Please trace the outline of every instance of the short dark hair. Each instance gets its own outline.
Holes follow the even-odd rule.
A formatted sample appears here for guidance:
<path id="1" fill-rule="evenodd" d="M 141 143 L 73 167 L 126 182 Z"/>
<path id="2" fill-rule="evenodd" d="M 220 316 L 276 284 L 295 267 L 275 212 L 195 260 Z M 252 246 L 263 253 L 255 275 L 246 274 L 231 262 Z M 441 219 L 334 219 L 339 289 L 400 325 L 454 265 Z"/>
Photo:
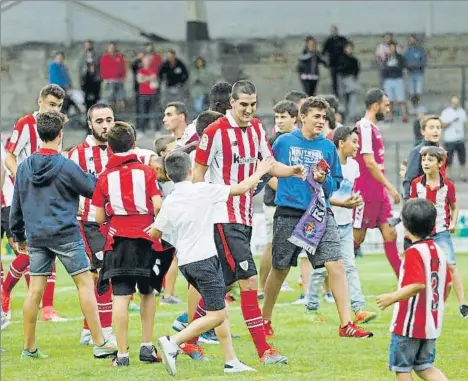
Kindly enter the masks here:
<path id="1" fill-rule="evenodd" d="M 421 158 L 424 156 L 429 156 L 434 157 L 437 159 L 438 163 L 442 163 L 446 158 L 447 157 L 447 153 L 443 148 L 435 146 L 426 146 L 421 149 L 420 154 Z"/>
<path id="2" fill-rule="evenodd" d="M 299 113 L 297 105 L 292 101 L 284 100 L 283 100 L 279 102 L 273 107 L 273 109 L 275 113 L 279 113 L 281 114 L 286 112 L 292 117 L 298 118 L 298 113 Z"/>
<path id="3" fill-rule="evenodd" d="M 327 112 L 326 114 L 329 125 L 329 129 L 331 130 L 335 130 L 336 126 L 336 118 L 334 110 L 330 107 L 327 108 Z"/>
<path id="4" fill-rule="evenodd" d="M 205 129 L 211 124 L 220 118 L 224 115 L 220 113 L 212 110 L 206 110 L 208 111 L 203 111 L 198 117 L 196 121 L 196 131 L 199 136 L 202 136 Z"/>
<path id="5" fill-rule="evenodd" d="M 54 84 L 50 84 L 42 88 L 39 97 L 43 99 L 50 95 L 54 96 L 56 98 L 61 100 L 65 98 L 65 91 L 59 86 Z"/>
<path id="6" fill-rule="evenodd" d="M 209 96 L 209 106 L 210 110 L 219 112 L 226 115 L 226 110 L 230 109 L 231 107 L 229 100 L 232 89 L 232 85 L 226 82 L 217 82 L 211 89 Z"/>
<path id="7" fill-rule="evenodd" d="M 168 177 L 175 183 L 177 183 L 186 180 L 189 170 L 192 166 L 189 154 L 182 151 L 174 151 L 165 157 L 164 163 L 165 171 Z"/>
<path id="8" fill-rule="evenodd" d="M 407 166 L 407 160 L 402 160 L 401 165 L 406 166 Z"/>
<path id="9" fill-rule="evenodd" d="M 87 112 L 87 120 L 90 121 L 91 121 L 93 112 L 94 110 L 105 109 L 110 109 L 114 114 L 114 112 L 113 108 L 109 105 L 104 103 L 98 103 L 90 106 Z"/>
<path id="10" fill-rule="evenodd" d="M 424 131 L 428 122 L 431 120 L 438 120 L 441 124 L 442 126 L 442 122 L 439 116 L 435 115 L 427 115 L 423 117 L 420 122 L 420 127 L 421 131 Z"/>
<path id="11" fill-rule="evenodd" d="M 43 142 L 49 142 L 55 140 L 58 136 L 60 132 L 63 128 L 65 121 L 65 117 L 62 113 L 55 111 L 49 111 L 42 113 L 37 114 L 37 128 L 38 134 L 40 138 Z"/>
<path id="12" fill-rule="evenodd" d="M 333 110 L 333 112 L 338 112 L 339 108 L 339 101 L 337 97 L 333 94 L 329 94 L 325 95 L 317 95 L 317 97 L 319 97 L 323 98 L 328 102 L 330 106 Z"/>
<path id="13" fill-rule="evenodd" d="M 317 97 L 307 97 L 305 101 L 301 107 L 300 112 L 300 113 L 305 115 L 306 114 L 313 108 L 319 109 L 322 110 L 326 110 L 330 107 L 329 106 L 328 102 L 323 98 Z"/>
<path id="14" fill-rule="evenodd" d="M 113 153 L 123 153 L 128 151 L 132 149 L 135 142 L 135 134 L 131 124 L 121 121 L 117 121 L 113 127 L 109 130 L 108 135 L 108 143 Z"/>
<path id="15" fill-rule="evenodd" d="M 184 118 L 187 119 L 188 113 L 186 105 L 182 102 L 176 101 L 175 102 L 171 102 L 166 105 L 166 108 L 170 107 L 174 107 L 176 111 L 177 114 L 182 114 L 186 117 Z"/>
<path id="16" fill-rule="evenodd" d="M 240 80 L 235 83 L 232 87 L 231 96 L 234 100 L 238 100 L 240 95 L 240 94 L 244 94 L 251 95 L 256 94 L 257 91 L 255 85 L 251 82 L 247 80 Z"/>
<path id="17" fill-rule="evenodd" d="M 365 103 L 366 109 L 369 109 L 374 103 L 378 103 L 381 102 L 385 95 L 384 91 L 382 89 L 378 88 L 372 88 L 367 91 L 367 92 L 365 96 Z"/>
<path id="18" fill-rule="evenodd" d="M 176 137 L 172 135 L 165 135 L 159 137 L 155 139 L 154 144 L 154 149 L 157 155 L 160 156 L 162 152 L 167 150 L 168 143 L 169 144 L 175 141 L 176 141 Z"/>
<path id="19" fill-rule="evenodd" d="M 284 98 L 286 100 L 294 102 L 296 104 L 297 104 L 302 100 L 307 98 L 308 96 L 304 92 L 298 91 L 292 91 L 288 93 L 287 93 Z"/>
<path id="20" fill-rule="evenodd" d="M 402 219 L 404 227 L 412 234 L 421 239 L 428 237 L 434 229 L 437 213 L 435 206 L 428 200 L 420 198 L 415 198 L 407 201 L 404 206 L 402 212 Z"/>
<path id="21" fill-rule="evenodd" d="M 355 133 L 355 134 L 359 135 L 359 133 L 357 127 L 353 126 L 339 126 L 334 132 L 333 137 L 333 141 L 336 147 L 339 148 L 339 142 L 342 141 L 346 141 L 351 135 Z"/>

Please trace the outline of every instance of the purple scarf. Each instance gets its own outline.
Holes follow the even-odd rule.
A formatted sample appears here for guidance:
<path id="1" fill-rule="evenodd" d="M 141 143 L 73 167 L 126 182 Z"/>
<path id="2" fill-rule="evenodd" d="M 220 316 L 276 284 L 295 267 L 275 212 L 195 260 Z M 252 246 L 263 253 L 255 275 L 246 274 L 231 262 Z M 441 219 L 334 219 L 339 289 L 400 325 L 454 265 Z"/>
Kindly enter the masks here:
<path id="1" fill-rule="evenodd" d="M 313 255 L 317 247 L 321 240 L 326 229 L 326 221 L 327 213 L 324 193 L 321 184 L 316 181 L 313 177 L 312 168 L 306 180 L 311 187 L 312 197 L 308 208 L 294 229 L 292 236 L 287 240 L 292 243 L 302 248 L 307 252 Z"/>

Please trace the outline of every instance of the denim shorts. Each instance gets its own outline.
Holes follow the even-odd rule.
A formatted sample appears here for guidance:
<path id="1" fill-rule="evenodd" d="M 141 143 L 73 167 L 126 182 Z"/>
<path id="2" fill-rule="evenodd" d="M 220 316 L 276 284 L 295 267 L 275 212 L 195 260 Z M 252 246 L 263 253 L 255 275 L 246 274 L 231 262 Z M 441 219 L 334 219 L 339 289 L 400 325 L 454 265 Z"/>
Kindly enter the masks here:
<path id="1" fill-rule="evenodd" d="M 435 347 L 436 339 L 418 339 L 392 334 L 391 338 L 389 358 L 389 370 L 399 373 L 409 373 L 413 370 L 418 371 L 422 371 L 431 368 L 435 360 L 435 356 L 436 352 Z"/>
<path id="2" fill-rule="evenodd" d="M 403 78 L 390 78 L 384 80 L 383 87 L 385 92 L 389 98 L 390 102 L 396 102 L 401 103 L 405 102 L 405 90 Z"/>
<path id="3" fill-rule="evenodd" d="M 53 265 L 56 257 L 60 260 L 69 274 L 69 275 L 74 276 L 84 272 L 90 270 L 90 264 L 83 241 L 79 240 L 73 242 L 45 247 L 29 247 L 30 259 L 30 276 L 48 276 L 52 274 Z"/>
<path id="4" fill-rule="evenodd" d="M 450 233 L 449 231 L 445 231 L 437 233 L 431 237 L 437 245 L 441 247 L 447 257 L 447 263 L 450 265 L 454 265 L 456 264 L 454 247 L 453 244 Z"/>
<path id="5" fill-rule="evenodd" d="M 411 72 L 408 72 L 408 93 L 412 95 L 421 95 L 423 92 L 423 87 L 424 77 L 423 73 L 418 71 L 413 72 L 409 71 Z"/>

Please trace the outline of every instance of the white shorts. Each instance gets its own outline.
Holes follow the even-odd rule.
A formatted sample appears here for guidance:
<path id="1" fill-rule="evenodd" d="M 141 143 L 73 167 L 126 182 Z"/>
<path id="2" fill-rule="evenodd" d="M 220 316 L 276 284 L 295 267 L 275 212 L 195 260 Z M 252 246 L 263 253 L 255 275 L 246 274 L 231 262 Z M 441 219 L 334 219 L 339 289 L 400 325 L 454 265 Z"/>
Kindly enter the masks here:
<path id="1" fill-rule="evenodd" d="M 274 215 L 276 210 L 276 206 L 268 206 L 264 204 L 263 203 L 263 207 L 265 218 L 266 238 L 266 244 L 271 244 L 273 239 L 273 225 Z"/>

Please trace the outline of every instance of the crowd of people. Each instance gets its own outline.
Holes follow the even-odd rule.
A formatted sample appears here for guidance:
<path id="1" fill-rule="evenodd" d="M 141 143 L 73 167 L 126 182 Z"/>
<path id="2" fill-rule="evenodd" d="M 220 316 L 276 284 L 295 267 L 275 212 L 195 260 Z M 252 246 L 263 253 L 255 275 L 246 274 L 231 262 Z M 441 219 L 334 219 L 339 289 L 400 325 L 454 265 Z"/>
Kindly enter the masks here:
<path id="1" fill-rule="evenodd" d="M 309 96 L 315 95 L 320 76 L 320 66 L 328 68 L 331 78 L 331 92 L 344 102 L 344 116 L 349 123 L 357 117 L 357 92 L 360 87 L 359 79 L 360 69 L 360 59 L 354 55 L 354 43 L 340 34 L 336 25 L 331 25 L 330 34 L 324 41 L 320 51 L 317 39 L 312 36 L 306 36 L 305 45 L 299 57 L 297 70 L 304 92 Z M 375 58 L 379 69 L 381 86 L 389 97 L 391 109 L 389 120 L 398 112 L 404 122 L 408 121 L 407 95 L 408 95 L 415 114 L 419 110 L 421 97 L 423 93 L 424 83 L 424 74 L 427 63 L 427 56 L 420 39 L 415 35 L 409 35 L 407 48 L 403 49 L 395 40 L 392 33 L 385 33 L 382 42 L 376 47 Z M 405 84 L 405 70 L 407 74 L 406 87 Z"/>
<path id="2" fill-rule="evenodd" d="M 178 101 L 168 102 L 163 116 L 170 134 L 155 139 L 154 151 L 137 148 L 136 128 L 130 123 L 116 120 L 111 105 L 99 103 L 90 105 L 86 113 L 90 133 L 82 143 L 70 148 L 62 148 L 65 119 L 60 111 L 67 95 L 61 86 L 51 84 L 42 89 L 38 99 L 39 110 L 18 120 L 2 155 L 2 234 L 6 234 L 16 254 L 2 288 L 2 330 L 10 323 L 11 291 L 22 275 L 27 275 L 29 290 L 23 309 L 24 343 L 21 359 L 47 359 L 36 343 L 36 320 L 42 299 L 42 320 L 61 320 L 53 306 L 56 257 L 60 260 L 76 284 L 84 321 L 79 344 L 92 345 L 95 358 L 113 357 L 113 366 L 130 366 L 128 343 L 128 310 L 136 291 L 140 293 L 142 335 L 139 360 L 152 363 L 163 362 L 170 376 L 177 374 L 176 357 L 183 353 L 198 361 L 206 360 L 200 342 L 220 341 L 225 358 L 224 373 L 255 371 L 238 359 L 229 327 L 226 297 L 236 284 L 240 289 L 240 309 L 262 365 L 288 364 L 288 357 L 272 346 L 274 310 L 279 292 L 290 270 L 301 259 L 305 310 L 312 321 L 324 321 L 319 311 L 320 294 L 325 280 L 339 316 L 338 336 L 350 338 L 370 338 L 375 334 L 362 326 L 377 318 L 377 313 L 367 310 L 354 258 L 369 229 L 378 228 L 382 233 L 386 258 L 399 281 L 397 290 L 377 297 L 377 307 L 384 309 L 394 304 L 389 366 L 399 380 L 409 380 L 413 370 L 424 380 L 447 380 L 435 366 L 435 343 L 441 332 L 445 301 L 453 282 L 461 316 L 468 317 L 468 310 L 450 236 L 458 217 L 455 187 L 445 171 L 448 153 L 437 144 L 445 123 L 436 115 L 427 115 L 420 124 L 424 141 L 409 154 L 405 175 L 404 206 L 400 217 L 406 229 L 406 249 L 402 259 L 398 251 L 391 205 L 401 203 L 400 191 L 385 177 L 384 140 L 378 125 L 390 111 L 390 97 L 379 87 L 368 90 L 364 99 L 366 114 L 354 125 L 342 125 L 334 118 L 339 106 L 334 96 L 311 96 L 294 90 L 274 107 L 276 136 L 269 140 L 262 122 L 255 116 L 259 96 L 253 83 L 242 79 L 234 84 L 217 83 L 211 88 L 208 108 L 188 125 L 186 105 Z M 175 334 L 157 338 L 159 353 L 154 344 L 155 294 L 169 283 L 170 271 L 181 272 L 188 283 L 187 312 L 174 321 Z M 253 198 L 264 190 L 270 244 L 260 261 L 260 282 L 250 245 L 253 220 Z M 108 89 L 117 94 L 123 89 L 114 81 Z"/>

